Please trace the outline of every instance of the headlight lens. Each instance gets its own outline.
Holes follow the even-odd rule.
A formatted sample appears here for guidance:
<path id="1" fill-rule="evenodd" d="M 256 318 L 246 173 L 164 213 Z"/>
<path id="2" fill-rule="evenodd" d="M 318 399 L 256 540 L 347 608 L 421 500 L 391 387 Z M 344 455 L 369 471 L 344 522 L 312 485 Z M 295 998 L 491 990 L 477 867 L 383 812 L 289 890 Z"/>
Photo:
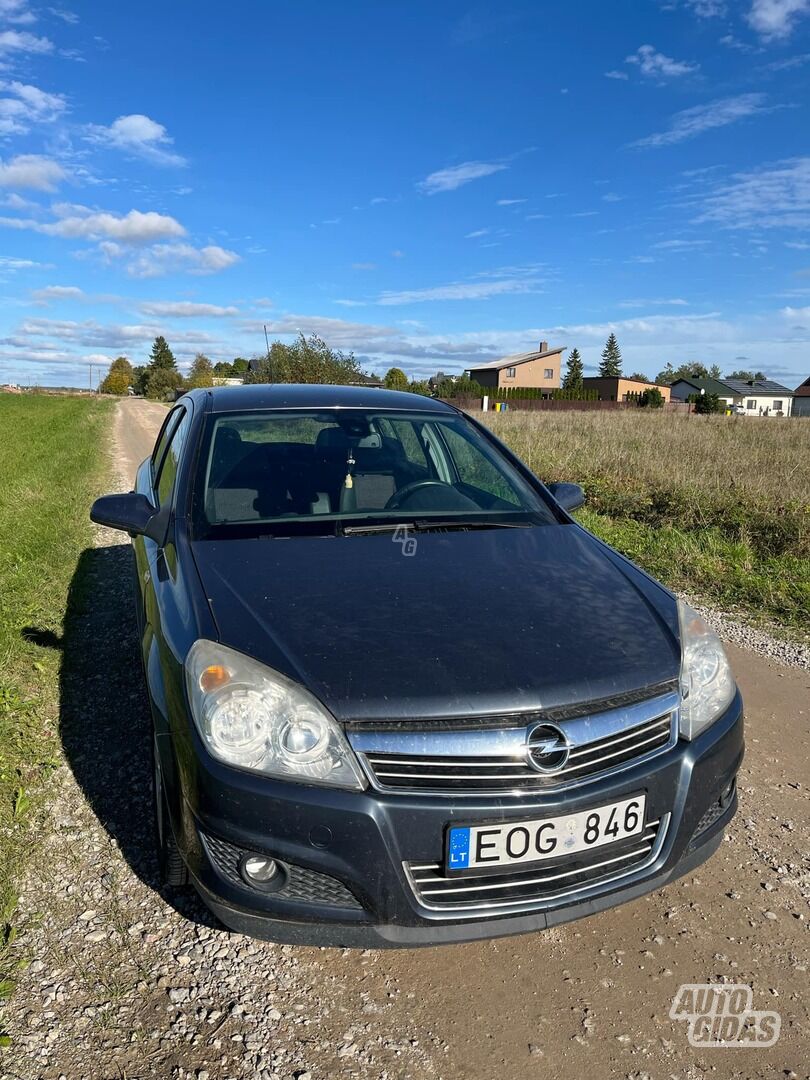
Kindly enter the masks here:
<path id="1" fill-rule="evenodd" d="M 193 719 L 202 738 L 212 755 L 227 764 L 283 779 L 362 790 L 366 785 L 362 771 L 338 724 L 316 699 L 299 685 L 253 659 L 217 643 L 201 639 L 192 646 L 185 663 L 187 688 Z"/>
<path id="2" fill-rule="evenodd" d="M 682 653 L 681 680 L 680 734 L 691 740 L 712 723 L 730 704 L 736 692 L 736 685 L 720 638 L 694 609 L 679 601 L 678 607 Z"/>

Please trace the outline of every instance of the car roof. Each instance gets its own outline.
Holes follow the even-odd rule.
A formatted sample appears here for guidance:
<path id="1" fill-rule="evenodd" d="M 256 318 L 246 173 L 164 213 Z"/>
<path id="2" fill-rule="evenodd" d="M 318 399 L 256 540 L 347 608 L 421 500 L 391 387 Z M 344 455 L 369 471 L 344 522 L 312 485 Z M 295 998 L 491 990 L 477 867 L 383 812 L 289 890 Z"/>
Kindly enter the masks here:
<path id="1" fill-rule="evenodd" d="M 354 408 L 411 411 L 451 414 L 456 411 L 445 402 L 421 395 L 370 387 L 316 384 L 251 384 L 240 386 L 227 386 L 191 391 L 189 396 L 198 401 L 205 398 L 211 411 L 222 412 L 302 408 L 308 409 Z"/>

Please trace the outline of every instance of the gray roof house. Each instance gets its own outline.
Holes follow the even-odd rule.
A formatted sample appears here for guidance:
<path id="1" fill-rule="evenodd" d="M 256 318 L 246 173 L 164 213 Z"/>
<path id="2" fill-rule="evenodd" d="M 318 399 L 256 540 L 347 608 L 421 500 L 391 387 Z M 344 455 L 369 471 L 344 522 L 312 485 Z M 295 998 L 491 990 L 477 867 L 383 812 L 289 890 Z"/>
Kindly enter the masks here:
<path id="1" fill-rule="evenodd" d="M 730 378 L 719 380 L 708 378 L 689 377 L 679 379 L 671 384 L 672 400 L 686 400 L 693 394 L 717 394 L 720 399 L 751 416 L 788 416 L 792 414 L 794 391 L 770 379 L 749 381 Z"/>

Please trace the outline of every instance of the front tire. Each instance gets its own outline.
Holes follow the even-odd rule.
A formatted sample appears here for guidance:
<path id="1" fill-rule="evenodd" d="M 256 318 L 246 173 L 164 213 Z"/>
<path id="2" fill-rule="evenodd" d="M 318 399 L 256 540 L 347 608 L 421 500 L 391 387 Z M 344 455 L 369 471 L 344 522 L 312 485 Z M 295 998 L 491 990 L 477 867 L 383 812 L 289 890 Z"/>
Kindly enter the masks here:
<path id="1" fill-rule="evenodd" d="M 188 884 L 188 871 L 175 839 L 161 770 L 156 735 L 153 741 L 153 779 L 156 841 L 160 879 L 162 884 L 172 887 L 180 887 Z"/>

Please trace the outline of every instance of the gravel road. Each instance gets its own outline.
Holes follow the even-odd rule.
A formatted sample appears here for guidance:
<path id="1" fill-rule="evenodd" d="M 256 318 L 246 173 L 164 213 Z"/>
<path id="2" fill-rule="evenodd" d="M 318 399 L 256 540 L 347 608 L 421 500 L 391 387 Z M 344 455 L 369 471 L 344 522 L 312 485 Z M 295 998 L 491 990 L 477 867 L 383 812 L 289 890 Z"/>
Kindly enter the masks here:
<path id="1" fill-rule="evenodd" d="M 0 1060 L 2 1076 L 30 1080 L 140 1078 L 323 1080 L 329 1078 L 489 1080 L 494 1077 L 618 1077 L 636 1080 L 810 1076 L 808 985 L 810 906 L 810 677 L 802 657 L 752 638 L 759 652 L 728 646 L 747 705 L 748 751 L 740 781 L 741 808 L 719 852 L 696 873 L 630 905 L 534 936 L 416 951 L 345 951 L 281 946 L 258 942 L 221 930 L 193 896 L 159 893 L 152 845 L 148 721 L 131 619 L 129 550 L 119 535 L 99 529 L 96 547 L 82 555 L 64 629 L 61 727 L 66 764 L 57 772 L 52 829 L 38 849 L 20 903 L 26 926 L 14 949 L 31 959 L 7 1012 L 13 1043 Z M 772 1049 L 692 1049 L 682 1022 L 669 1019 L 670 1004 L 680 983 L 743 982 L 753 989 L 753 1007 L 781 1013 L 781 1037 Z M 140 400 L 122 402 L 116 422 L 115 455 L 122 491 L 130 486 L 135 464 L 147 453 L 165 410 Z"/>

